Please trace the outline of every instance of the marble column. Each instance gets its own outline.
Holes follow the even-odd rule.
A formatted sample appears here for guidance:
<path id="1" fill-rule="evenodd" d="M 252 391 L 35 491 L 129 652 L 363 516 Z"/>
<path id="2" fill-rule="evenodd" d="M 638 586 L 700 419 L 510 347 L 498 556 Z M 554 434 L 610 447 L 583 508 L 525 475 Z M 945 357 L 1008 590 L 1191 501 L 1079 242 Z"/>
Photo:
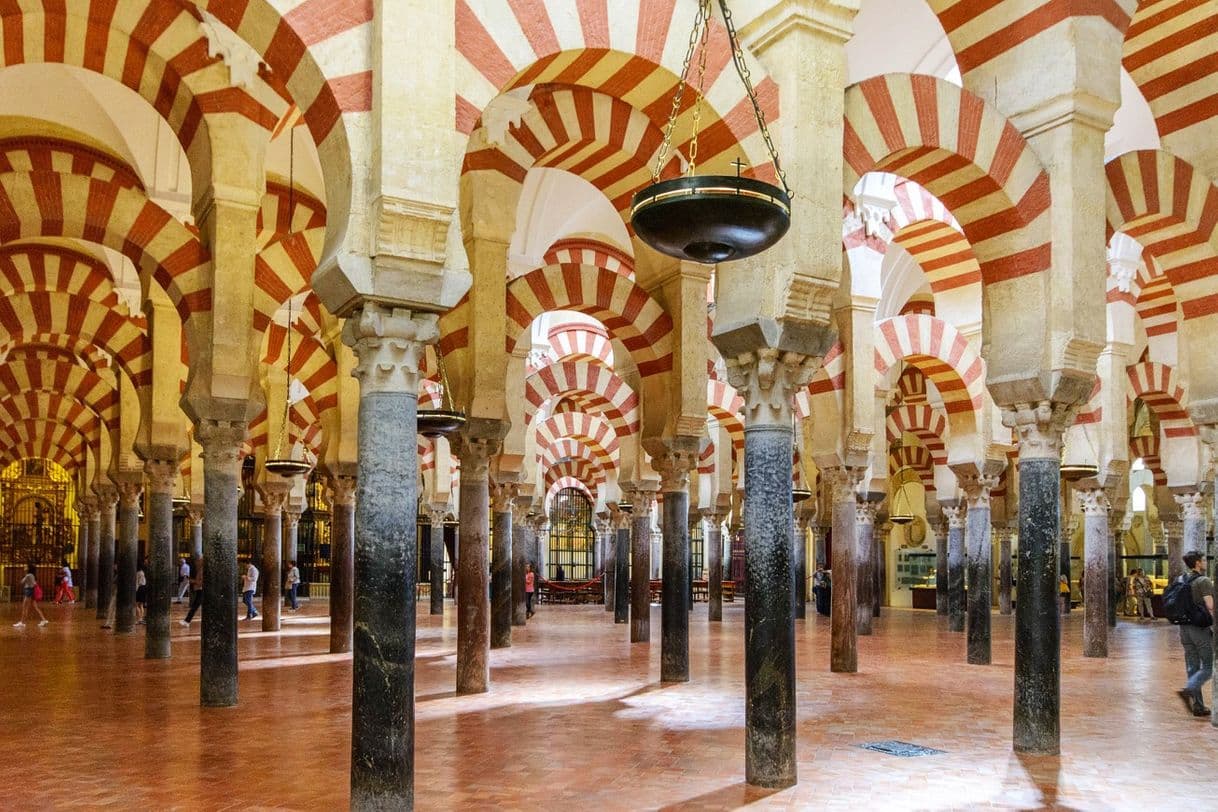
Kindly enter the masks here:
<path id="1" fill-rule="evenodd" d="M 331 525 L 330 620 L 330 653 L 344 653 L 352 650 L 353 640 L 354 593 L 355 496 L 357 488 L 357 476 L 331 474 L 327 479 L 332 514 Z"/>
<path id="2" fill-rule="evenodd" d="M 417 556 L 418 438 L 416 421 L 420 371 L 425 345 L 438 339 L 437 316 L 365 303 L 344 322 L 343 339 L 357 357 L 353 374 L 360 382 L 354 519 L 354 583 L 350 808 L 357 810 L 413 809 L 415 704 L 414 696 Z"/>
<path id="3" fill-rule="evenodd" d="M 512 594 L 513 502 L 517 495 L 517 487 L 513 482 L 494 485 L 491 493 L 493 521 L 491 571 L 491 615 L 490 648 L 506 648 L 512 645 Z"/>
<path id="4" fill-rule="evenodd" d="M 806 619 L 806 612 L 808 595 L 807 584 L 807 531 L 810 519 L 809 514 L 802 512 L 796 515 L 795 531 L 793 541 L 793 565 L 795 586 L 794 607 L 794 618 L 799 619 Z"/>
<path id="5" fill-rule="evenodd" d="M 948 550 L 948 541 L 949 533 L 946 516 L 941 515 L 935 527 L 936 571 L 936 614 L 947 618 L 950 613 Z"/>
<path id="6" fill-rule="evenodd" d="M 1181 526 L 1181 555 L 1194 551 L 1209 555 L 1206 535 L 1205 496 L 1198 490 L 1196 491 L 1186 491 L 1174 494 L 1174 498 L 1180 510 Z"/>
<path id="7" fill-rule="evenodd" d="M 884 539 L 892 532 L 892 525 L 885 520 L 881 525 L 878 532 L 873 532 L 873 573 L 874 573 L 872 594 L 873 602 L 872 618 L 880 618 L 886 582 L 886 565 Z"/>
<path id="8" fill-rule="evenodd" d="M 99 532 L 100 544 L 98 558 L 97 618 L 104 620 L 108 617 L 109 606 L 114 594 L 115 582 L 114 574 L 116 523 L 116 512 L 118 500 L 118 490 L 111 484 L 97 488 L 99 511 Z"/>
<path id="9" fill-rule="evenodd" d="M 792 573 L 794 514 L 792 472 L 794 441 L 792 400 L 796 391 L 808 383 L 820 359 L 794 352 L 765 347 L 726 359 L 728 380 L 744 399 L 743 516 L 747 594 L 745 602 L 745 733 L 746 781 L 753 786 L 781 789 L 796 784 L 796 731 L 794 593 Z"/>
<path id="10" fill-rule="evenodd" d="M 191 533 L 191 564 L 193 569 L 203 557 L 203 534 L 204 504 L 192 504 L 187 507 L 186 517 Z"/>
<path id="11" fill-rule="evenodd" d="M 281 608 L 282 600 L 281 587 L 284 562 L 282 558 L 284 509 L 289 497 L 289 487 L 286 483 L 274 482 L 263 486 L 260 490 L 264 518 L 260 582 L 263 586 L 262 596 L 261 627 L 264 632 L 280 631 L 281 626 Z"/>
<path id="12" fill-rule="evenodd" d="M 1061 496 L 1060 465 L 1062 436 L 1065 426 L 1072 421 L 1072 409 L 1044 402 L 1004 410 L 1003 423 L 1016 429 L 1019 437 L 1019 535 L 1018 558 L 1019 591 L 1015 617 L 1013 744 L 1015 752 L 1056 756 L 1060 751 L 1060 617 L 1058 609 L 1058 588 Z"/>
<path id="13" fill-rule="evenodd" d="M 85 594 L 85 608 L 96 608 L 98 604 L 99 558 L 101 547 L 101 510 L 95 497 L 87 505 L 87 518 L 90 543 L 88 554 L 87 571 L 87 590 Z"/>
<path id="14" fill-rule="evenodd" d="M 288 562 L 297 560 L 299 545 L 299 523 L 302 513 L 302 506 L 292 504 L 290 500 L 284 507 L 282 524 L 283 525 L 281 561 L 285 567 Z"/>
<path id="15" fill-rule="evenodd" d="M 610 614 L 614 613 L 616 566 L 616 524 L 610 513 L 606 513 L 604 517 L 598 517 L 596 524 L 597 537 L 601 543 L 604 557 L 602 563 L 604 567 L 601 571 L 603 600 L 605 611 Z"/>
<path id="16" fill-rule="evenodd" d="M 614 624 L 629 624 L 630 604 L 630 574 L 631 530 L 632 516 L 630 512 L 618 510 L 614 515 L 616 538 L 614 548 Z"/>
<path id="17" fill-rule="evenodd" d="M 89 590 L 89 551 L 90 547 L 89 532 L 88 506 L 82 501 L 78 500 L 76 506 L 76 511 L 78 523 L 77 560 L 77 567 L 79 571 L 79 576 L 76 580 L 75 584 L 77 600 L 83 603 Z"/>
<path id="18" fill-rule="evenodd" d="M 1179 578 L 1185 571 L 1182 557 L 1185 551 L 1182 520 L 1177 518 L 1161 517 L 1161 521 L 1167 553 L 1167 576 L 1170 584 Z"/>
<path id="19" fill-rule="evenodd" d="M 1071 596 L 1061 604 L 1061 609 L 1066 615 L 1072 611 L 1072 592 L 1074 581 L 1072 572 L 1071 549 L 1071 543 L 1077 524 L 1077 517 L 1070 511 L 1064 518 L 1065 531 L 1061 540 L 1059 554 L 1060 574 L 1065 576 L 1066 582 L 1071 589 Z M 1072 509 L 1072 503 L 1068 499 L 1065 506 L 1068 511 Z"/>
<path id="20" fill-rule="evenodd" d="M 853 673 L 858 671 L 857 644 L 857 532 L 859 504 L 856 490 L 867 470 L 864 466 L 823 469 L 833 506 L 832 529 L 833 537 L 831 571 L 832 577 L 830 670 L 839 673 Z"/>
<path id="21" fill-rule="evenodd" d="M 967 573 L 966 613 L 967 617 L 967 660 L 969 664 L 987 665 L 991 663 L 992 561 L 992 533 L 990 495 L 999 482 L 998 476 L 980 475 L 968 475 L 960 478 L 967 505 L 966 525 Z"/>
<path id="22" fill-rule="evenodd" d="M 871 636 L 874 600 L 874 576 L 875 556 L 874 533 L 876 513 L 880 503 L 872 501 L 859 501 L 856 510 L 856 535 L 855 539 L 857 568 L 856 601 L 856 627 L 858 635 Z"/>
<path id="23" fill-rule="evenodd" d="M 948 615 L 950 632 L 964 632 L 966 623 L 965 569 L 966 551 L 965 545 L 966 513 L 965 504 L 943 505 L 942 509 L 948 525 L 947 551 Z"/>
<path id="24" fill-rule="evenodd" d="M 116 549 L 116 608 L 114 628 L 115 634 L 129 634 L 135 631 L 136 619 L 135 592 L 138 561 L 140 499 L 143 490 L 142 473 L 136 478 L 123 479 L 115 483 L 119 496 L 118 526 L 119 532 Z"/>
<path id="25" fill-rule="evenodd" d="M 458 695 L 487 692 L 489 685 L 490 615 L 488 561 L 489 505 L 489 461 L 498 451 L 498 441 L 484 438 L 462 438 L 459 449 L 461 463 L 456 601 L 458 609 L 456 687 Z"/>
<path id="26" fill-rule="evenodd" d="M 689 630 L 690 544 L 688 528 L 689 502 L 688 486 L 689 472 L 696 463 L 696 444 L 691 452 L 671 449 L 652 457 L 653 468 L 661 475 L 662 515 L 661 682 L 687 682 L 689 678 Z"/>
<path id="27" fill-rule="evenodd" d="M 511 588 L 512 611 L 511 620 L 513 626 L 525 626 L 527 622 L 527 611 L 525 592 L 526 565 L 528 561 L 528 549 L 533 544 L 531 524 L 526 516 L 532 505 L 532 496 L 519 496 L 516 500 L 513 513 L 513 530 Z"/>
<path id="28" fill-rule="evenodd" d="M 705 509 L 701 512 L 706 522 L 704 536 L 704 542 L 708 567 L 708 622 L 722 622 L 722 583 L 723 579 L 722 532 L 722 516 L 713 510 Z"/>
<path id="29" fill-rule="evenodd" d="M 200 419 L 195 426 L 195 437 L 202 449 L 204 492 L 203 543 L 203 586 L 200 664 L 200 699 L 203 707 L 228 707 L 238 703 L 237 604 L 238 594 L 238 567 L 237 554 L 239 490 L 241 486 L 241 448 L 248 430 L 245 423 Z"/>
<path id="30" fill-rule="evenodd" d="M 429 615 L 442 616 L 444 612 L 444 577 L 445 547 L 443 537 L 443 524 L 448 512 L 447 504 L 432 504 L 427 507 L 429 523 Z"/>
<path id="31" fill-rule="evenodd" d="M 147 569 L 145 659 L 165 659 L 171 656 L 170 632 L 172 599 L 176 592 L 176 562 L 173 533 L 173 498 L 178 466 L 177 459 L 145 461 L 145 471 L 149 484 L 147 514 L 148 530 L 148 565 Z"/>
<path id="32" fill-rule="evenodd" d="M 999 610 L 1001 615 L 1009 615 L 1013 613 L 1012 535 L 1008 528 L 999 528 Z"/>
<path id="33" fill-rule="evenodd" d="M 638 483 L 631 495 L 632 511 L 631 586 L 630 639 L 631 643 L 650 642 L 650 584 L 651 562 L 651 523 L 658 484 L 653 482 Z"/>
<path id="34" fill-rule="evenodd" d="M 1078 493 L 1084 516 L 1084 561 L 1083 565 L 1084 601 L 1083 653 L 1085 657 L 1103 658 L 1108 656 L 1108 603 L 1111 581 L 1109 570 L 1110 545 L 1108 530 L 1110 503 L 1103 490 L 1098 488 L 1079 489 Z"/>

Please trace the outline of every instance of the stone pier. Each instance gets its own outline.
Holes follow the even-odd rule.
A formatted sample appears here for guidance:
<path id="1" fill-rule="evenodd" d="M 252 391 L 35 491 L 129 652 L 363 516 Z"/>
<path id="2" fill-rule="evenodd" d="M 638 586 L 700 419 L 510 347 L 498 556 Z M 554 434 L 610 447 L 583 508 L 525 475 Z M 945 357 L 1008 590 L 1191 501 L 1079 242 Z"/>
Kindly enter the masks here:
<path id="1" fill-rule="evenodd" d="M 96 617 L 103 620 L 107 619 L 111 601 L 114 599 L 115 579 L 114 575 L 115 559 L 115 542 L 117 519 L 118 490 L 112 485 L 97 487 L 99 518 L 99 533 L 100 543 L 98 557 L 98 567 Z"/>
<path id="2" fill-rule="evenodd" d="M 856 492 L 866 469 L 858 466 L 823 469 L 833 506 L 831 567 L 832 577 L 830 669 L 837 673 L 853 673 L 857 671 L 857 529 L 860 506 Z"/>
<path id="3" fill-rule="evenodd" d="M 977 665 L 989 665 L 992 659 L 991 630 L 992 596 L 992 533 L 990 496 L 999 481 L 999 476 L 983 474 L 962 475 L 960 484 L 966 495 L 967 509 L 966 523 L 967 577 L 966 611 L 967 619 L 967 663 Z"/>
<path id="4" fill-rule="evenodd" d="M 281 626 L 281 613 L 282 597 L 281 592 L 282 574 L 285 563 L 282 559 L 283 516 L 289 495 L 289 488 L 286 483 L 274 482 L 263 486 L 260 490 L 264 519 L 261 569 L 262 597 L 262 631 L 267 632 L 279 631 Z"/>
<path id="5" fill-rule="evenodd" d="M 723 579 L 722 532 L 722 515 L 713 510 L 703 510 L 702 514 L 706 522 L 704 538 L 708 572 L 708 622 L 722 622 L 722 583 Z"/>
<path id="6" fill-rule="evenodd" d="M 614 523 L 616 530 L 615 552 L 614 601 L 614 624 L 629 624 L 631 604 L 630 587 L 631 524 L 632 517 L 630 512 L 619 510 L 614 513 Z"/>
<path id="7" fill-rule="evenodd" d="M 517 486 L 513 483 L 495 484 L 491 490 L 493 529 L 491 542 L 492 548 L 490 586 L 491 593 L 490 620 L 490 648 L 510 648 L 512 641 L 512 593 L 513 503 L 517 495 Z"/>
<path id="8" fill-rule="evenodd" d="M 1109 500 L 1102 489 L 1093 488 L 1078 491 L 1084 514 L 1084 609 L 1083 654 L 1087 657 L 1103 658 L 1108 656 L 1108 605 L 1112 581 L 1109 568 L 1109 560 L 1112 548 L 1109 538 Z"/>

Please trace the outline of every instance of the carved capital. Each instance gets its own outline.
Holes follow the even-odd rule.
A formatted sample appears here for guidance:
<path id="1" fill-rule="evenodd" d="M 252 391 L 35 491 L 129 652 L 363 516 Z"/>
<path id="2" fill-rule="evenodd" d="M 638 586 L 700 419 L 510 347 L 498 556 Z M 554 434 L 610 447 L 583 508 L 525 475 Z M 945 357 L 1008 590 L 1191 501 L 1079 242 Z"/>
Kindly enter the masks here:
<path id="1" fill-rule="evenodd" d="M 1080 506 L 1085 516 L 1108 516 L 1110 505 L 1107 495 L 1103 489 L 1094 488 L 1079 490 L 1077 493 Z"/>
<path id="2" fill-rule="evenodd" d="M 331 505 L 354 505 L 357 480 L 355 476 L 337 475 L 329 475 L 326 481 Z"/>
<path id="3" fill-rule="evenodd" d="M 198 527 L 202 525 L 204 518 L 204 506 L 200 504 L 195 504 L 191 503 L 186 509 L 186 514 L 192 525 Z"/>
<path id="4" fill-rule="evenodd" d="M 1004 426 L 1015 429 L 1018 435 L 1020 460 L 1033 459 L 1047 459 L 1060 460 L 1063 432 L 1073 422 L 1078 406 L 1074 404 L 1055 403 L 1044 400 L 1033 403 L 1020 403 L 1002 409 L 1002 421 Z"/>
<path id="5" fill-rule="evenodd" d="M 966 521 L 966 506 L 962 504 L 953 505 L 943 504 L 941 508 L 944 517 L 947 521 L 947 525 L 949 529 L 960 529 L 965 527 Z"/>
<path id="6" fill-rule="evenodd" d="M 224 421 L 205 419 L 200 419 L 195 426 L 194 435 L 196 440 L 202 448 L 202 459 L 209 465 L 236 467 L 239 463 L 241 448 L 246 438 L 247 426 L 244 422 Z"/>
<path id="7" fill-rule="evenodd" d="M 500 484 L 494 483 L 490 484 L 490 499 L 492 512 L 496 514 L 512 513 L 514 508 L 514 501 L 518 495 L 519 485 L 511 482 Z"/>
<path id="8" fill-rule="evenodd" d="M 876 517 L 879 507 L 879 503 L 870 501 L 863 500 L 856 503 L 856 523 L 859 525 L 869 526 L 874 525 Z"/>
<path id="9" fill-rule="evenodd" d="M 115 482 L 119 503 L 122 508 L 127 509 L 138 508 L 143 489 L 143 483 L 142 478 L 121 479 Z"/>
<path id="10" fill-rule="evenodd" d="M 627 490 L 632 506 L 632 516 L 637 517 L 643 517 L 650 518 L 655 506 L 657 486 L 653 483 L 648 483 L 643 486 L 637 486 Z"/>
<path id="11" fill-rule="evenodd" d="M 822 358 L 771 348 L 764 348 L 726 359 L 728 381 L 744 399 L 745 424 L 752 426 L 765 425 L 790 426 L 792 422 L 793 399 L 796 392 L 808 384 L 820 365 Z"/>
<path id="12" fill-rule="evenodd" d="M 148 481 L 150 493 L 173 495 L 177 478 L 178 468 L 175 462 L 167 460 L 146 460 L 144 470 Z"/>
<path id="13" fill-rule="evenodd" d="M 282 485 L 265 485 L 259 489 L 264 515 L 273 515 L 281 513 L 286 505 L 290 494 L 290 489 Z"/>
<path id="14" fill-rule="evenodd" d="M 438 315 L 388 307 L 373 303 L 367 303 L 352 313 L 343 326 L 343 341 L 354 350 L 358 361 L 352 373 L 360 382 L 362 393 L 384 392 L 417 394 L 422 360 L 426 345 L 438 341 Z"/>
<path id="15" fill-rule="evenodd" d="M 1183 524 L 1181 520 L 1172 518 L 1166 518 L 1161 520 L 1163 540 L 1163 543 L 1167 543 L 1169 539 L 1174 539 L 1181 538 L 1183 534 Z"/>
<path id="16" fill-rule="evenodd" d="M 696 450 L 692 452 L 684 450 L 669 449 L 653 457 L 651 463 L 656 472 L 660 474 L 660 490 L 665 493 L 685 491 L 688 487 L 689 473 L 697 466 L 697 454 Z"/>
<path id="17" fill-rule="evenodd" d="M 966 496 L 967 508 L 972 509 L 989 509 L 992 490 L 996 488 L 1000 480 L 1000 476 L 975 473 L 970 473 L 959 476 L 959 483 Z"/>
<path id="18" fill-rule="evenodd" d="M 474 438 L 462 436 L 455 444 L 461 466 L 460 472 L 462 481 L 475 481 L 488 479 L 490 461 L 499 451 L 501 440 L 485 437 Z"/>
<path id="19" fill-rule="evenodd" d="M 1174 494 L 1174 498 L 1180 509 L 1181 519 L 1204 519 L 1205 515 L 1204 510 L 1205 506 L 1204 495 L 1200 492 L 1189 492 L 1185 493 Z"/>
<path id="20" fill-rule="evenodd" d="M 448 504 L 429 504 L 425 506 L 425 511 L 433 528 L 442 526 L 448 515 Z"/>
<path id="21" fill-rule="evenodd" d="M 866 467 L 844 466 L 822 469 L 821 474 L 829 493 L 832 503 L 836 504 L 857 500 L 856 491 L 866 474 Z"/>
<path id="22" fill-rule="evenodd" d="M 283 513 L 283 520 L 284 530 L 292 531 L 297 528 L 301 515 L 301 510 L 297 507 L 289 506 L 285 506 Z"/>
<path id="23" fill-rule="evenodd" d="M 607 535 L 614 525 L 608 516 L 598 516 L 594 519 L 594 524 L 597 534 L 601 536 Z"/>

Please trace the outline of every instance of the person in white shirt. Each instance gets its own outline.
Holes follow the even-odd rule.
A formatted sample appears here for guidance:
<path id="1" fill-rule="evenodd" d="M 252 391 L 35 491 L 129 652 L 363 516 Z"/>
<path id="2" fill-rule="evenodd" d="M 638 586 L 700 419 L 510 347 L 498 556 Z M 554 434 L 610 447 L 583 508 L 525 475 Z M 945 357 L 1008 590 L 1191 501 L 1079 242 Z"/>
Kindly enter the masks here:
<path id="1" fill-rule="evenodd" d="M 299 585 L 301 581 L 299 570 L 295 560 L 289 561 L 289 566 L 285 580 L 286 588 L 286 598 L 290 605 L 292 611 L 298 610 L 297 591 Z"/>
<path id="2" fill-rule="evenodd" d="M 190 567 L 187 559 L 183 558 L 180 563 L 179 572 L 179 586 L 176 598 L 174 600 L 175 603 L 181 603 L 190 586 Z"/>
<path id="3" fill-rule="evenodd" d="M 70 605 L 75 603 L 75 595 L 73 589 L 72 571 L 65 560 L 61 569 L 61 579 L 56 593 L 55 600 L 56 605 L 60 605 L 66 597 Z"/>
<path id="4" fill-rule="evenodd" d="M 247 566 L 243 579 L 243 600 L 245 604 L 247 612 L 245 620 L 250 620 L 259 616 L 253 605 L 253 598 L 257 585 L 259 575 L 259 571 L 255 565 L 251 562 Z"/>

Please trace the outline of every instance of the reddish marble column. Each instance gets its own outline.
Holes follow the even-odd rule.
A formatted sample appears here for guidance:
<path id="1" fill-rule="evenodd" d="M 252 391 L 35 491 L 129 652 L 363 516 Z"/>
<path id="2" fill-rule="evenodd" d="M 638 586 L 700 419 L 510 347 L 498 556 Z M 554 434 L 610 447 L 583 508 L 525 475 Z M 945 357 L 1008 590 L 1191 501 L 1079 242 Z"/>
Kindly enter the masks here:
<path id="1" fill-rule="evenodd" d="M 859 505 L 856 490 L 867 470 L 861 467 L 824 468 L 823 473 L 833 503 L 831 582 L 831 631 L 830 664 L 831 671 L 841 673 L 854 673 L 858 670 L 857 647 L 857 564 L 856 539 Z"/>
<path id="2" fill-rule="evenodd" d="M 463 438 L 459 444 L 461 467 L 459 513 L 457 579 L 457 653 L 456 686 L 458 694 L 483 693 L 489 688 L 490 613 L 488 556 L 489 515 L 490 511 L 488 470 L 491 457 L 498 451 L 498 441 L 484 438 Z"/>
<path id="3" fill-rule="evenodd" d="M 630 493 L 633 505 L 632 530 L 630 639 L 631 643 L 648 642 L 650 638 L 650 583 L 651 523 L 658 484 L 644 483 Z"/>
<path id="4" fill-rule="evenodd" d="M 874 603 L 875 580 L 874 569 L 876 565 L 874 537 L 876 513 L 880 503 L 874 501 L 859 501 L 856 510 L 856 535 L 855 539 L 857 567 L 856 590 L 856 614 L 857 634 L 865 636 L 871 635 Z"/>
<path id="5" fill-rule="evenodd" d="M 1083 653 L 1085 657 L 1103 658 L 1108 656 L 1108 604 L 1111 581 L 1109 570 L 1109 554 L 1111 547 L 1108 534 L 1109 500 L 1101 488 L 1079 490 L 1079 498 L 1084 512 L 1084 610 Z"/>
<path id="6" fill-rule="evenodd" d="M 357 481 L 355 476 L 333 474 L 327 477 L 332 513 L 331 535 L 330 610 L 330 653 L 341 653 L 350 651 L 352 647 L 354 600 L 354 569 L 355 495 L 357 488 Z"/>
<path id="7" fill-rule="evenodd" d="M 261 580 L 263 584 L 262 607 L 262 630 L 266 632 L 279 631 L 281 626 L 281 608 L 282 538 L 283 511 L 289 497 L 289 489 L 287 483 L 277 482 L 263 486 L 260 490 L 264 518 L 263 531 Z"/>

